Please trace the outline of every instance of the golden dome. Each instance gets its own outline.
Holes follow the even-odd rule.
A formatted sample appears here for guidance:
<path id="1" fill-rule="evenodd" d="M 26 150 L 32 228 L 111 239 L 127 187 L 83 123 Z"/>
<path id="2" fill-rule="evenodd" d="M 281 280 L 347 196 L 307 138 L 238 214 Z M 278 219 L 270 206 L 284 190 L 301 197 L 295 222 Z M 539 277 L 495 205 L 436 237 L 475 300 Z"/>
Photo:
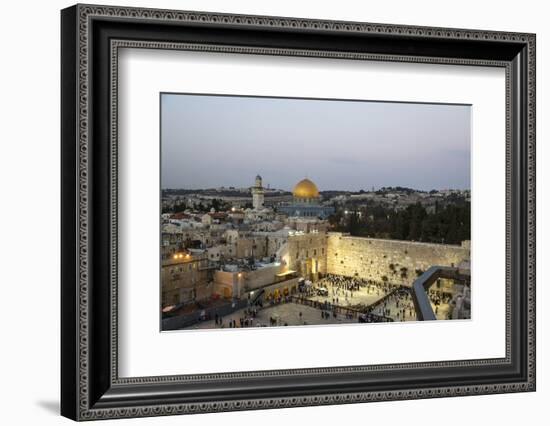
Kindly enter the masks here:
<path id="1" fill-rule="evenodd" d="M 304 199 L 319 198 L 319 192 L 316 185 L 310 180 L 306 178 L 297 183 L 293 190 L 293 196 L 296 198 Z"/>

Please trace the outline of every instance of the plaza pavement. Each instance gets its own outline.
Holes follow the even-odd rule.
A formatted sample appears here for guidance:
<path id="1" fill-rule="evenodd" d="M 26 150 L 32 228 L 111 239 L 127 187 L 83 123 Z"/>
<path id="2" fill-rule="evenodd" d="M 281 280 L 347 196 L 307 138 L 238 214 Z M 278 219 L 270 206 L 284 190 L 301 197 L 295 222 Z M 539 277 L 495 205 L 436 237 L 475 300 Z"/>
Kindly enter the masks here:
<path id="1" fill-rule="evenodd" d="M 304 305 L 289 302 L 271 306 L 267 305 L 262 309 L 258 311 L 256 318 L 253 319 L 253 325 L 245 328 L 251 328 L 270 325 L 270 317 L 278 319 L 277 326 L 284 326 L 286 322 L 287 326 L 305 325 L 339 324 L 350 323 L 358 323 L 357 319 L 349 319 L 342 315 L 338 315 L 335 319 L 332 314 L 326 319 L 321 318 L 321 310 Z M 197 329 L 228 328 L 229 320 L 235 320 L 237 324 L 237 328 L 240 328 L 239 323 L 239 319 L 245 317 L 245 309 L 243 309 L 223 317 L 223 327 L 215 324 L 214 320 L 200 322 L 184 329 Z M 300 311 L 302 315 L 300 318 Z"/>
<path id="2" fill-rule="evenodd" d="M 259 310 L 256 317 L 252 321 L 252 325 L 246 328 L 266 326 L 270 326 L 270 317 L 277 318 L 277 326 L 287 326 L 352 323 L 356 323 L 357 319 L 348 319 L 342 315 L 338 315 L 335 319 L 331 314 L 328 319 L 321 318 L 321 310 L 305 305 L 289 302 L 271 306 L 266 304 L 263 309 Z M 315 294 L 306 297 L 308 300 L 333 303 L 333 299 L 338 298 L 337 305 L 345 307 L 358 304 L 371 305 L 385 297 L 387 293 L 383 289 L 370 285 L 362 287 L 358 290 L 353 291 L 353 298 L 351 292 L 333 287 L 324 283 L 329 292 L 328 296 L 323 296 Z M 384 308 L 382 304 L 373 309 L 372 313 L 384 316 L 388 316 L 395 321 L 414 321 L 418 320 L 413 308 L 411 313 L 409 307 L 412 307 L 412 301 L 409 297 L 405 302 L 401 298 L 399 308 L 394 299 L 390 298 L 387 302 L 385 309 L 389 309 L 389 314 L 384 313 Z M 238 328 L 240 328 L 240 318 L 246 317 L 244 308 L 224 317 L 222 325 L 215 324 L 214 320 L 204 321 L 185 328 L 188 329 L 199 329 L 228 328 L 229 320 L 235 320 Z M 449 304 L 440 304 L 435 317 L 439 320 L 446 320 L 451 308 Z M 404 302 L 407 306 L 405 318 L 401 318 L 400 314 Z M 435 313 L 435 305 L 431 305 Z M 303 312 L 300 319 L 299 312 Z M 323 286 L 322 282 L 317 285 Z M 348 298 L 344 297 L 347 292 Z"/>
<path id="3" fill-rule="evenodd" d="M 362 287 L 358 290 L 353 291 L 353 297 L 351 292 L 348 290 L 340 290 L 338 295 L 335 287 L 328 286 L 327 288 L 329 293 L 328 296 L 323 296 L 317 295 L 307 296 L 307 299 L 315 301 L 332 303 L 334 298 L 338 298 L 337 306 L 348 306 L 360 304 L 367 305 L 367 306 L 375 303 L 383 298 L 386 294 L 383 289 L 379 289 L 376 287 L 371 285 Z M 347 292 L 347 298 L 344 296 Z M 320 284 L 322 287 L 323 283 Z"/>

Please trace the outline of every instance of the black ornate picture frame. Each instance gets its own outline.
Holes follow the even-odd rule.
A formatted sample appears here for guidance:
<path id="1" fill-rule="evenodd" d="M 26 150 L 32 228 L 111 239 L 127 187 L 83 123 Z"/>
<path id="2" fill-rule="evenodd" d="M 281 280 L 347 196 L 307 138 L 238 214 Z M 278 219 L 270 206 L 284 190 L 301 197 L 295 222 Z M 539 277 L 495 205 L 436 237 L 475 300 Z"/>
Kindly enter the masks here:
<path id="1" fill-rule="evenodd" d="M 61 414 L 75 420 L 85 420 L 364 402 L 529 391 L 535 391 L 535 34 L 300 19 L 84 5 L 77 5 L 61 11 L 62 86 L 61 155 L 62 224 L 61 341 Z M 352 366 L 328 366 L 324 368 L 171 376 L 122 378 L 118 376 L 117 275 L 117 51 L 122 47 L 208 51 L 281 56 L 303 56 L 324 58 L 504 67 L 506 74 L 506 340 L 505 358 L 400 364 Z"/>

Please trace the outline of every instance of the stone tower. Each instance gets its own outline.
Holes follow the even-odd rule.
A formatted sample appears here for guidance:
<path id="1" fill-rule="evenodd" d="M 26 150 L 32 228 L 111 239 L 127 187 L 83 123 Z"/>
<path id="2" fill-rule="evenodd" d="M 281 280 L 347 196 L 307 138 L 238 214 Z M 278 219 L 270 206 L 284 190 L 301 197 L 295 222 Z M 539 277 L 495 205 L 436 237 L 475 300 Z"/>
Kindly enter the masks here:
<path id="1" fill-rule="evenodd" d="M 262 185 L 262 179 L 260 175 L 257 175 L 255 179 L 255 185 L 251 188 L 252 196 L 252 202 L 254 210 L 260 210 L 264 208 L 264 189 Z"/>

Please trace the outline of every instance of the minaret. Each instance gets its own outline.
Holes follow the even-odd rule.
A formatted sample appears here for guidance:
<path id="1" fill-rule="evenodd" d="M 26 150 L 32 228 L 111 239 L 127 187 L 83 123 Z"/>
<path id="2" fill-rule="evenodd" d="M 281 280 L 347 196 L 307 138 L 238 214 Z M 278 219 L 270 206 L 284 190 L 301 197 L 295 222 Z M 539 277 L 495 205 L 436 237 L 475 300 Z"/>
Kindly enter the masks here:
<path id="1" fill-rule="evenodd" d="M 262 185 L 262 179 L 260 175 L 257 175 L 255 179 L 255 186 L 251 188 L 253 209 L 256 210 L 260 210 L 264 208 L 264 189 Z"/>

